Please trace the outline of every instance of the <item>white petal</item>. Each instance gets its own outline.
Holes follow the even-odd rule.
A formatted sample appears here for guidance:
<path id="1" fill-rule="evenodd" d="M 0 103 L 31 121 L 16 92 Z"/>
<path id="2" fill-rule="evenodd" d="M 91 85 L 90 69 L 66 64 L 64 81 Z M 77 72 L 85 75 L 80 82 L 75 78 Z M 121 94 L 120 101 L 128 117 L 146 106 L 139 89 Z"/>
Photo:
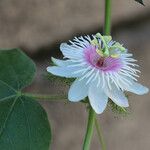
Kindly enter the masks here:
<path id="1" fill-rule="evenodd" d="M 68 99 L 73 102 L 77 102 L 83 99 L 87 96 L 88 90 L 88 85 L 86 83 L 87 79 L 82 79 L 84 80 L 79 81 L 79 79 L 76 79 L 71 86 L 68 93 Z"/>
<path id="2" fill-rule="evenodd" d="M 63 60 L 57 59 L 53 57 L 51 59 L 54 64 L 60 66 L 66 66 L 74 64 L 75 63 L 73 63 L 69 60 Z"/>
<path id="3" fill-rule="evenodd" d="M 130 83 L 125 84 L 124 82 L 121 82 L 121 86 L 122 86 L 124 90 L 131 92 L 136 94 L 141 95 L 145 94 L 149 92 L 149 89 L 146 87 L 134 81 L 130 78 L 128 78 L 124 76 L 124 78 Z"/>
<path id="4" fill-rule="evenodd" d="M 78 70 L 79 70 L 79 67 L 63 67 L 53 66 L 51 67 L 47 67 L 47 71 L 55 75 L 63 77 L 71 78 L 75 78 L 81 76 L 81 74 L 79 73 L 73 73 Z"/>
<path id="5" fill-rule="evenodd" d="M 104 89 L 107 96 L 115 103 L 119 106 L 124 107 L 128 107 L 129 106 L 128 101 L 128 100 L 125 96 L 123 92 L 116 87 L 116 85 L 112 84 L 111 87 L 111 89 L 107 87 L 104 88 L 106 89 Z"/>
<path id="6" fill-rule="evenodd" d="M 97 87 L 97 84 L 92 83 L 89 89 L 88 95 L 90 103 L 92 107 L 95 111 L 95 112 L 99 114 L 102 113 L 105 109 L 107 105 L 108 100 L 108 96 L 104 93 L 100 87 L 101 86 Z"/>
<path id="7" fill-rule="evenodd" d="M 75 59 L 79 59 L 83 58 L 83 50 L 79 49 L 76 48 L 72 46 L 67 44 L 68 43 L 63 43 L 60 45 L 60 49 L 63 54 L 66 58 Z"/>
<path id="8" fill-rule="evenodd" d="M 131 84 L 127 86 L 123 87 L 125 88 L 125 90 L 132 92 L 136 94 L 141 95 L 145 94 L 149 92 L 149 89 L 146 87 L 136 82 L 132 81 L 131 80 Z"/>

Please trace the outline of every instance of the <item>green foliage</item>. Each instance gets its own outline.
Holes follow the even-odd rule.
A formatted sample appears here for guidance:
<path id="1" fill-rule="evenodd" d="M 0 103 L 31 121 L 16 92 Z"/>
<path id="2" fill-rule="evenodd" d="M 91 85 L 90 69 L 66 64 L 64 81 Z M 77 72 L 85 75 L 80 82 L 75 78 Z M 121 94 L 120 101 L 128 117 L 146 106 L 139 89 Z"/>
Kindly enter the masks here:
<path id="1" fill-rule="evenodd" d="M 49 81 L 54 82 L 55 81 L 61 83 L 59 82 L 66 84 L 70 86 L 73 82 L 75 79 L 73 78 L 68 78 L 52 75 L 54 74 L 48 73 L 47 73 L 46 77 L 47 77 Z"/>
<path id="2" fill-rule="evenodd" d="M 134 0 L 137 2 L 143 5 L 144 5 L 144 4 L 143 0 Z"/>
<path id="3" fill-rule="evenodd" d="M 128 108 L 121 107 L 117 105 L 111 100 L 109 100 L 108 105 L 114 113 L 122 115 L 128 115 L 129 113 L 127 109 Z"/>
<path id="4" fill-rule="evenodd" d="M 35 65 L 31 59 L 27 57 L 24 53 L 17 49 L 13 49 L 11 50 L 0 50 L 0 150 L 48 150 L 51 139 L 51 134 L 50 127 L 48 121 L 47 116 L 43 108 L 39 104 L 39 103 L 29 97 L 23 96 L 21 90 L 31 84 L 32 81 L 35 74 Z"/>

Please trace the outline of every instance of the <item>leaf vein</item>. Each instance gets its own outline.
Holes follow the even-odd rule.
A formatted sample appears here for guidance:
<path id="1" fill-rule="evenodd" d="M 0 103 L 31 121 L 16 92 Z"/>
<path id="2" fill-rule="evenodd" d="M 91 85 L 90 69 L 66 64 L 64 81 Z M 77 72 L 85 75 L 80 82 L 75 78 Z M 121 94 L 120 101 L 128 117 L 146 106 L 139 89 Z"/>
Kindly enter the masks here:
<path id="1" fill-rule="evenodd" d="M 29 140 L 28 138 L 29 142 L 29 150 L 31 150 L 31 132 L 30 127 L 31 129 L 28 117 L 25 110 L 25 105 L 22 98 L 20 98 L 23 106 L 23 110 L 25 115 L 28 128 L 28 136 Z"/>
<path id="2" fill-rule="evenodd" d="M 0 81 L 0 82 L 8 87 L 14 91 L 17 92 L 16 90 L 5 82 L 1 80 Z"/>
<path id="3" fill-rule="evenodd" d="M 16 102 L 18 100 L 18 96 L 17 95 L 15 99 L 14 100 L 14 101 L 11 106 L 6 118 L 3 125 L 2 126 L 0 132 L 0 139 L 6 126 L 6 124 L 8 120 L 8 119 L 10 116 L 12 112 Z"/>
<path id="4" fill-rule="evenodd" d="M 11 98 L 16 97 L 16 93 L 15 95 L 8 96 L 0 99 L 0 102 Z"/>
<path id="5" fill-rule="evenodd" d="M 9 135 L 7 131 L 6 130 L 6 134 L 10 142 L 11 148 L 13 150 L 13 143 L 12 139 Z"/>

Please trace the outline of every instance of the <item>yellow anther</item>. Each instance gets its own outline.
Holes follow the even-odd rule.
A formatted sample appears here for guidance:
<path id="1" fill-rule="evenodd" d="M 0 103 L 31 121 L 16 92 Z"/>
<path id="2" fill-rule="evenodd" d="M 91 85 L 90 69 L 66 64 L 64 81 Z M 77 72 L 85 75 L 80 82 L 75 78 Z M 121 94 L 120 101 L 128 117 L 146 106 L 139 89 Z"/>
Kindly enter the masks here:
<path id="1" fill-rule="evenodd" d="M 112 54 L 111 57 L 114 58 L 118 58 L 119 56 L 119 54 Z"/>

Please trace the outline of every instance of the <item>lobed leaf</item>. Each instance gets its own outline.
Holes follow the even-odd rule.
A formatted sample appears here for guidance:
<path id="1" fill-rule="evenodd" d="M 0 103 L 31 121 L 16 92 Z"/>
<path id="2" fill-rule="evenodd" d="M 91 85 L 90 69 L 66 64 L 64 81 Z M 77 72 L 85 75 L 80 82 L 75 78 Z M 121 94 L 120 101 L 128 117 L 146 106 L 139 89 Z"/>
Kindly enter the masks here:
<path id="1" fill-rule="evenodd" d="M 35 65 L 31 59 L 18 49 L 13 49 L 11 50 L 0 50 L 0 149 L 5 150 L 48 150 L 51 139 L 51 132 L 47 116 L 45 111 L 38 102 L 28 97 L 22 95 L 21 92 L 22 89 L 27 86 L 30 85 L 34 77 L 36 68 Z"/>

